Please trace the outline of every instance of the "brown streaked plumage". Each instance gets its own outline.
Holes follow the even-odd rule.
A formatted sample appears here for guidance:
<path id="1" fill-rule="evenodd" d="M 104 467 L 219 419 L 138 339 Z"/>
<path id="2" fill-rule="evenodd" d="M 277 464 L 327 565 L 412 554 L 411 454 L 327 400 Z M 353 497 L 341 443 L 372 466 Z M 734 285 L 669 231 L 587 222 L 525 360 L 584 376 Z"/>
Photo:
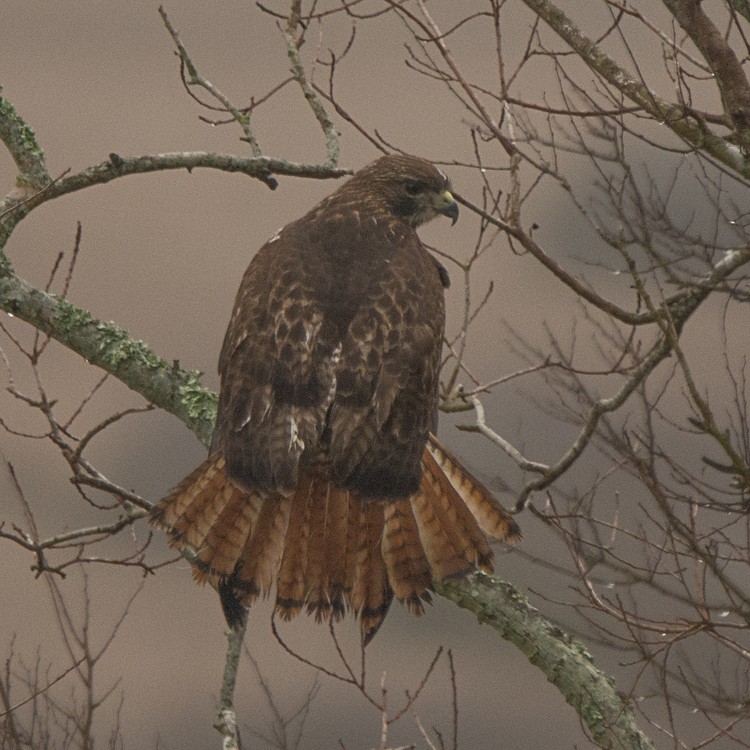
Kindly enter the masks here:
<path id="1" fill-rule="evenodd" d="M 457 219 L 457 208 L 444 175 L 428 162 L 411 156 L 385 156 L 362 170 L 304 216 L 283 228 L 264 245 L 249 265 L 241 283 L 219 361 L 221 387 L 216 428 L 209 458 L 155 507 L 151 521 L 167 531 L 172 545 L 196 552 L 196 578 L 217 587 L 230 625 L 242 620 L 251 601 L 276 587 L 276 612 L 288 620 L 305 608 L 319 619 L 341 616 L 348 607 L 360 618 L 365 644 L 372 638 L 382 622 L 394 595 L 419 615 L 434 580 L 463 575 L 474 569 L 492 571 L 492 552 L 484 534 L 511 541 L 519 537 L 518 526 L 500 504 L 434 437 L 437 419 L 438 382 L 444 320 L 443 286 L 447 286 L 447 273 L 420 242 L 415 229 L 439 213 Z"/>

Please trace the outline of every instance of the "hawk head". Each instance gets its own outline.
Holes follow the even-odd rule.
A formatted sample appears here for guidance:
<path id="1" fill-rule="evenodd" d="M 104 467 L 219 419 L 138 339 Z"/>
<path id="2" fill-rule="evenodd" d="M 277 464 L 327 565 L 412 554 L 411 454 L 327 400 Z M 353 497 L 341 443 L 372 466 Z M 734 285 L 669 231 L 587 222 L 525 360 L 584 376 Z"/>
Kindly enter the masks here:
<path id="1" fill-rule="evenodd" d="M 384 205 L 388 212 L 405 221 L 415 228 L 440 215 L 450 217 L 454 225 L 458 219 L 458 206 L 450 190 L 450 183 L 447 177 L 430 162 L 416 157 L 404 155 L 386 155 L 360 170 L 346 185 L 347 191 L 365 191 L 369 199 Z"/>

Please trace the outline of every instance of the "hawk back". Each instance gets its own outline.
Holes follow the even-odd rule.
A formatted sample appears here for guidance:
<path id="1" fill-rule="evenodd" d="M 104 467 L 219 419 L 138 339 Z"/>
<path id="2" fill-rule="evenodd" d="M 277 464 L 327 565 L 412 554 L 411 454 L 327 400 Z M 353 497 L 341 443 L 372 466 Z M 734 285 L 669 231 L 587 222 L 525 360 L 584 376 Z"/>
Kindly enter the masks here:
<path id="1" fill-rule="evenodd" d="M 226 455 L 228 476 L 246 488 L 289 492 L 297 486 L 300 467 L 324 460 L 338 485 L 368 496 L 402 497 L 419 488 L 421 452 L 435 421 L 439 367 L 444 321 L 443 288 L 437 266 L 411 226 L 365 204 L 355 211 L 333 201 L 281 230 L 253 259 L 240 286 L 220 360 L 222 385 L 214 446 Z"/>

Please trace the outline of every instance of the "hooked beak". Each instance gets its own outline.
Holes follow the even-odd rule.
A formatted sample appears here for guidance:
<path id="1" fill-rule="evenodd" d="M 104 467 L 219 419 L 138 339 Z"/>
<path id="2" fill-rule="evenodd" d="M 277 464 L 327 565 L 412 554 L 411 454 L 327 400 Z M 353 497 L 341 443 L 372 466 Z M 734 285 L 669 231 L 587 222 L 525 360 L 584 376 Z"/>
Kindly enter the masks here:
<path id="1" fill-rule="evenodd" d="M 450 217 L 453 226 L 458 219 L 459 213 L 459 208 L 453 196 L 450 191 L 446 190 L 439 196 L 438 205 L 434 208 L 437 212 L 445 216 Z"/>

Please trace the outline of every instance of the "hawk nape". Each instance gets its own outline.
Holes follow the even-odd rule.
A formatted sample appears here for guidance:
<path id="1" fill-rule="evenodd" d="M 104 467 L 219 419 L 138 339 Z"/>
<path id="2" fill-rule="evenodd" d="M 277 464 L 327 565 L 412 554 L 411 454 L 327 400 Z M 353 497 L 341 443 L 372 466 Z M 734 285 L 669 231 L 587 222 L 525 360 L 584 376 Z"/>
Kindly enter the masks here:
<path id="1" fill-rule="evenodd" d="M 340 617 L 348 607 L 360 618 L 365 644 L 377 633 L 394 595 L 419 615 L 433 582 L 492 567 L 492 552 L 484 535 L 514 541 L 519 535 L 518 526 L 498 502 L 435 438 L 447 273 L 421 243 L 415 228 L 441 213 L 455 222 L 459 213 L 446 177 L 430 163 L 410 156 L 385 156 L 364 168 L 313 209 L 275 234 L 251 261 L 240 286 L 219 360 L 221 383 L 217 422 L 209 457 L 156 506 L 151 521 L 167 531 L 172 545 L 196 552 L 195 577 L 218 588 L 229 625 L 240 623 L 253 600 L 276 585 L 276 611 L 288 620 L 305 608 L 319 618 Z"/>

